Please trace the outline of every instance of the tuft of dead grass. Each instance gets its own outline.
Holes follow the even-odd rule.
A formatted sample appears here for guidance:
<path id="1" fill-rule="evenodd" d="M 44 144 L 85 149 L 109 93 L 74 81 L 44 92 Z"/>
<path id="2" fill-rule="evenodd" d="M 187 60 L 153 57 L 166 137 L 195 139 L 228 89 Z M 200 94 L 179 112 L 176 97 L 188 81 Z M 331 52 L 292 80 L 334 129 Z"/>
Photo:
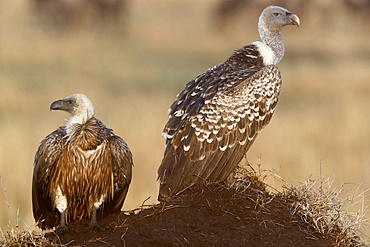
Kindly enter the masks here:
<path id="1" fill-rule="evenodd" d="M 10 230 L 9 230 L 4 233 L 0 228 L 0 246 L 6 246 L 10 247 L 17 246 L 26 246 L 45 247 L 54 246 L 50 241 L 46 239 L 44 233 L 37 233 L 33 231 L 23 230 L 21 230 L 17 227 L 10 227 Z"/>
<path id="2" fill-rule="evenodd" d="M 344 197 L 344 193 L 348 191 L 344 189 L 347 184 L 343 184 L 340 188 L 333 188 L 334 179 L 329 178 L 317 180 L 311 177 L 297 185 L 292 184 L 279 176 L 276 170 L 265 169 L 261 169 L 261 159 L 255 170 L 251 165 L 242 166 L 238 166 L 235 170 L 234 178 L 238 178 L 245 182 L 233 184 L 239 191 L 242 188 L 249 188 L 250 184 L 258 185 L 262 190 L 269 191 L 268 194 L 271 195 L 271 200 L 278 196 L 291 205 L 291 215 L 297 215 L 318 233 L 324 235 L 336 238 L 336 246 L 355 246 L 353 247 L 368 246 L 370 243 L 365 238 L 364 229 L 367 224 L 365 200 L 365 194 L 367 190 L 361 190 L 361 186 L 356 185 L 356 191 L 353 193 L 347 193 Z M 271 177 L 282 182 L 283 191 L 282 192 L 264 182 Z M 359 213 L 353 212 L 349 209 L 361 205 Z M 263 204 L 263 198 L 257 197 L 259 204 Z M 319 189 L 315 187 L 319 182 Z"/>
<path id="3" fill-rule="evenodd" d="M 291 213 L 294 215 L 299 215 L 301 219 L 315 229 L 319 233 L 326 235 L 335 237 L 337 246 L 367 246 L 368 243 L 361 237 L 362 233 L 361 231 L 367 222 L 365 215 L 366 208 L 364 206 L 364 191 L 353 195 L 347 195 L 344 200 L 341 196 L 344 192 L 343 188 L 332 188 L 333 179 L 327 178 L 320 181 L 310 178 L 297 186 L 288 183 L 284 186 L 281 196 L 291 203 Z M 361 211 L 357 213 L 348 211 L 348 208 L 358 203 L 362 203 Z M 321 183 L 319 189 L 314 189 L 319 181 Z"/>
<path id="4" fill-rule="evenodd" d="M 5 184 L 3 180 L 0 174 L 0 184 L 5 198 L 5 202 L 12 217 L 12 220 L 8 226 L 8 229 L 5 233 L 0 226 L 0 246 L 5 246 L 9 247 L 16 246 L 36 246 L 34 247 L 42 246 L 44 247 L 53 246 L 45 237 L 44 233 L 36 232 L 34 228 L 34 231 L 24 230 L 19 227 L 19 210 L 15 213 L 9 201 Z"/>

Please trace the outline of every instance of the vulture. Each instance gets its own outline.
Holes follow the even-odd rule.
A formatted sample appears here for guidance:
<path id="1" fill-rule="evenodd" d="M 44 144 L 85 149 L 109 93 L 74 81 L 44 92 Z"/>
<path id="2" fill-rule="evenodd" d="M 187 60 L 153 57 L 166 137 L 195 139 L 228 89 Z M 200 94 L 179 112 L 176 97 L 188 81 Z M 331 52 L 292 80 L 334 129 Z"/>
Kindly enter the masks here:
<path id="1" fill-rule="evenodd" d="M 259 17 L 258 28 L 261 41 L 256 41 L 234 51 L 232 55 L 224 62 L 213 67 L 186 84 L 168 110 L 168 120 L 162 133 L 166 140 L 165 152 L 157 174 L 160 183 L 159 200 L 173 196 L 199 181 L 216 182 L 222 182 L 229 176 L 241 161 L 263 127 L 269 123 L 278 101 L 278 98 L 282 83 L 281 75 L 277 65 L 282 59 L 284 55 L 284 45 L 281 35 L 283 27 L 289 25 L 301 25 L 298 16 L 279 6 L 267 6 Z"/>
<path id="2" fill-rule="evenodd" d="M 98 119 L 94 117 L 94 108 L 92 102 L 84 94 L 74 94 L 51 103 L 50 110 L 61 110 L 70 113 L 66 126 L 60 127 L 42 140 L 35 155 L 32 185 L 32 202 L 34 218 L 41 229 L 49 229 L 59 226 L 62 230 L 67 227 L 68 222 L 84 219 L 90 219 L 89 226 L 97 226 L 97 217 L 119 212 L 124 202 L 131 181 L 133 162 L 131 151 L 125 141 L 113 133 L 112 129 L 108 128 Z"/>

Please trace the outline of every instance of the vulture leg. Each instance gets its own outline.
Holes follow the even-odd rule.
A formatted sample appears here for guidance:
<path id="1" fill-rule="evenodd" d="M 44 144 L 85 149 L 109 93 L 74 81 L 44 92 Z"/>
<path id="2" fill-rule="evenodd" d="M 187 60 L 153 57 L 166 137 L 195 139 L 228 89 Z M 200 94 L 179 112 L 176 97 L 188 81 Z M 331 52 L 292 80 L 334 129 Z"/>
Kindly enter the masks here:
<path id="1" fill-rule="evenodd" d="M 100 226 L 97 223 L 97 208 L 95 207 L 94 206 L 91 212 L 91 218 L 89 223 L 89 227 L 95 231 L 97 231 L 97 232 L 101 230 Z"/>
<path id="2" fill-rule="evenodd" d="M 60 216 L 60 223 L 56 230 L 55 229 L 55 233 L 59 236 L 63 243 L 64 236 L 67 234 L 72 234 L 76 232 L 70 228 L 66 225 L 66 211 L 63 211 Z"/>
<path id="3" fill-rule="evenodd" d="M 67 228 L 66 223 L 66 211 L 64 211 L 61 213 L 60 220 L 60 224 L 59 228 Z"/>
<path id="4" fill-rule="evenodd" d="M 225 181 L 226 185 L 233 187 L 233 186 L 238 188 L 244 191 L 249 188 L 250 184 L 248 169 L 247 169 L 250 165 L 249 161 L 246 158 L 246 163 L 242 162 L 237 165 L 233 171 L 228 177 Z"/>
<path id="5" fill-rule="evenodd" d="M 91 213 L 90 227 L 91 226 L 97 225 L 97 210 L 94 206 Z"/>

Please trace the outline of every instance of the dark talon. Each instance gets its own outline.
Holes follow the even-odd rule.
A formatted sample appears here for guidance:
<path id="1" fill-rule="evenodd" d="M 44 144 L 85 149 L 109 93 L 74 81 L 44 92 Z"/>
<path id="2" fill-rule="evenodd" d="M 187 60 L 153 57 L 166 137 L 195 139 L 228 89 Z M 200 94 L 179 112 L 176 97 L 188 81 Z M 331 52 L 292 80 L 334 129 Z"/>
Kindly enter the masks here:
<path id="1" fill-rule="evenodd" d="M 91 223 L 90 221 L 89 226 L 89 228 L 95 232 L 102 232 L 102 227 L 95 223 Z"/>

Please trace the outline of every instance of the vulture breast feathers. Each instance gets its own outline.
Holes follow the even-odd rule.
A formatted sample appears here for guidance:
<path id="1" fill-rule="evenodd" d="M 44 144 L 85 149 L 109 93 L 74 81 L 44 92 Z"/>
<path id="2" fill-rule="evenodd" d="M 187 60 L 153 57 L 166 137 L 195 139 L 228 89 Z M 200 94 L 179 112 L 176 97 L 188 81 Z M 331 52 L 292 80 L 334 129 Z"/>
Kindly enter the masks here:
<path id="1" fill-rule="evenodd" d="M 95 225 L 98 216 L 119 212 L 124 202 L 131 181 L 133 161 L 129 147 L 123 139 L 116 135 L 99 120 L 94 117 L 94 109 L 90 100 L 84 94 L 75 94 L 52 103 L 51 110 L 63 110 L 70 113 L 66 126 L 60 127 L 45 138 L 41 142 L 35 156 L 32 189 L 32 201 L 34 218 L 42 229 L 51 228 L 58 226 L 65 227 L 69 221 L 77 221 L 83 219 L 90 219 L 90 224 Z"/>
<path id="2" fill-rule="evenodd" d="M 170 107 L 168 114 L 169 119 L 163 130 L 163 135 L 166 139 L 166 146 L 164 156 L 158 171 L 158 178 L 160 182 L 160 192 L 159 199 L 175 195 L 184 189 L 199 181 L 220 182 L 225 180 L 242 159 L 263 127 L 269 123 L 276 106 L 282 82 L 280 72 L 276 65 L 281 59 L 284 53 L 284 45 L 280 36 L 280 31 L 283 26 L 292 24 L 299 25 L 299 20 L 297 16 L 280 7 L 274 6 L 268 6 L 261 15 L 259 22 L 259 29 L 262 42 L 254 42 L 237 50 L 223 63 L 211 68 L 188 83 L 183 91 L 178 94 L 176 99 Z"/>

